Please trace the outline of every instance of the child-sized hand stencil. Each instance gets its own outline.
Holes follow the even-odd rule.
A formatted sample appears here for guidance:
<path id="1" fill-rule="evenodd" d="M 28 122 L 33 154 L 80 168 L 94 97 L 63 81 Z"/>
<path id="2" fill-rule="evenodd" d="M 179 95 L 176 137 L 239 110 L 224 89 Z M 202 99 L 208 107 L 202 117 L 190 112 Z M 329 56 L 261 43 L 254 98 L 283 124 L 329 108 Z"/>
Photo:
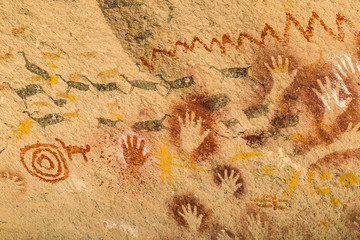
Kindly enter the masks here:
<path id="1" fill-rule="evenodd" d="M 145 140 L 141 140 L 139 148 L 137 145 L 138 144 L 137 139 L 138 141 L 137 136 L 133 136 L 133 140 L 131 143 L 131 138 L 128 134 L 127 139 L 127 146 L 125 143 L 124 139 L 122 139 L 122 143 L 123 153 L 124 158 L 129 167 L 138 167 L 144 164 L 149 157 L 150 153 L 144 155 L 143 151 L 144 153 Z"/>
<path id="2" fill-rule="evenodd" d="M 242 183 L 237 183 L 238 180 L 240 176 L 241 175 L 235 174 L 234 170 L 232 170 L 230 171 L 230 175 L 228 175 L 228 171 L 226 168 L 224 171 L 224 179 L 219 172 L 218 174 L 217 174 L 221 181 L 223 190 L 224 190 L 224 193 L 229 195 L 233 195 L 237 190 L 239 188 L 242 186 Z"/>
<path id="3" fill-rule="evenodd" d="M 191 203 L 188 203 L 186 208 L 183 204 L 182 207 L 182 211 L 184 212 L 178 211 L 178 212 L 188 224 L 189 228 L 192 232 L 196 232 L 199 228 L 201 224 L 203 216 L 202 214 L 197 215 L 197 206 L 195 205 L 193 209 L 193 211 L 190 204 Z"/>
<path id="4" fill-rule="evenodd" d="M 201 116 L 195 123 L 195 113 L 193 112 L 192 111 L 190 117 L 187 111 L 186 114 L 184 121 L 179 115 L 179 122 L 181 129 L 180 135 L 181 145 L 182 149 L 186 151 L 187 153 L 191 153 L 194 150 L 200 146 L 200 145 L 209 134 L 211 130 L 207 130 L 202 133 L 201 132 L 202 121 Z"/>
<path id="5" fill-rule="evenodd" d="M 260 215 L 258 215 L 255 217 L 252 213 L 251 215 L 247 215 L 247 221 L 245 222 L 252 236 L 255 240 L 260 240 L 267 239 L 268 229 L 267 223 L 265 221 L 264 226 L 263 226 L 260 219 Z"/>
<path id="6" fill-rule="evenodd" d="M 277 92 L 282 91 L 287 87 L 290 85 L 290 84 L 294 79 L 297 73 L 297 69 L 293 70 L 289 75 L 288 69 L 289 63 L 289 59 L 287 58 L 286 57 L 285 62 L 283 65 L 283 60 L 281 56 L 279 54 L 278 58 L 278 62 L 276 62 L 275 57 L 271 56 L 272 63 L 273 67 L 270 67 L 268 63 L 264 63 L 266 67 L 271 73 L 274 82 L 274 86 L 273 89 Z"/>
<path id="7" fill-rule="evenodd" d="M 322 101 L 325 106 L 324 121 L 326 124 L 330 124 L 340 115 L 346 110 L 346 108 L 353 98 L 349 97 L 348 97 L 342 100 L 340 98 L 340 87 L 338 82 L 336 82 L 336 85 L 334 90 L 331 86 L 331 85 L 330 81 L 328 77 L 325 77 L 326 83 L 326 85 L 323 85 L 319 79 L 317 81 L 319 86 L 321 90 L 321 92 L 313 88 L 313 90 L 316 94 Z"/>

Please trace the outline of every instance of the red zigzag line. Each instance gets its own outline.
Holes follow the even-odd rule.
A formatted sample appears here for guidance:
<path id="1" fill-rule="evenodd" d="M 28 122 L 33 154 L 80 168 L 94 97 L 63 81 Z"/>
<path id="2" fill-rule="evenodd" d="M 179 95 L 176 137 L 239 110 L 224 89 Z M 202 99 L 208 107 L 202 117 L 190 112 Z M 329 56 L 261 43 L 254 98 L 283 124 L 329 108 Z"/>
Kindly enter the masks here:
<path id="1" fill-rule="evenodd" d="M 349 27 L 355 28 L 354 24 L 349 19 L 342 15 L 338 13 L 336 16 L 337 34 L 330 28 L 329 28 L 316 12 L 312 12 L 312 15 L 309 20 L 306 29 L 302 27 L 297 19 L 290 13 L 286 13 L 286 22 L 283 37 L 280 37 L 275 31 L 269 24 L 265 24 L 264 28 L 261 34 L 261 40 L 258 40 L 249 34 L 244 32 L 240 33 L 237 40 L 237 45 L 233 42 L 228 34 L 223 34 L 221 43 L 217 38 L 213 38 L 209 47 L 201 40 L 196 35 L 189 46 L 186 42 L 177 41 L 174 46 L 173 50 L 169 50 L 154 48 L 152 52 L 151 63 L 147 62 L 144 57 L 140 57 L 141 62 L 153 72 L 156 61 L 156 55 L 159 53 L 175 59 L 179 45 L 185 48 L 185 50 L 193 51 L 196 43 L 200 43 L 206 51 L 211 52 L 213 51 L 213 46 L 216 42 L 222 53 L 226 53 L 225 45 L 229 44 L 239 50 L 240 47 L 245 39 L 258 46 L 264 46 L 265 39 L 269 34 L 276 40 L 280 43 L 285 46 L 289 43 L 289 36 L 290 26 L 293 24 L 299 31 L 308 42 L 312 39 L 314 30 L 313 26 L 316 19 L 328 34 L 335 39 L 342 42 L 345 36 L 343 28 L 343 22 L 351 26 Z"/>

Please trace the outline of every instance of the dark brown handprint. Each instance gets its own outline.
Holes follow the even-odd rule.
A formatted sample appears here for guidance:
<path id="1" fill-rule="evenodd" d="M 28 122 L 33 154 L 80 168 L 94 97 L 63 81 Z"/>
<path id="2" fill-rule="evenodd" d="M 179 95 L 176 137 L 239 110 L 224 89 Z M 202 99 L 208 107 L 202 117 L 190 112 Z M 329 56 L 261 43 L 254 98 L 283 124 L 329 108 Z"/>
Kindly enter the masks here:
<path id="1" fill-rule="evenodd" d="M 150 155 L 150 153 L 146 154 L 144 154 L 145 140 L 141 140 L 140 142 L 140 146 L 138 148 L 138 141 L 137 136 L 133 136 L 132 142 L 131 143 L 131 138 L 128 134 L 127 138 L 127 142 L 126 144 L 123 138 L 122 140 L 123 156 L 129 168 L 133 169 L 141 166 L 146 162 Z"/>

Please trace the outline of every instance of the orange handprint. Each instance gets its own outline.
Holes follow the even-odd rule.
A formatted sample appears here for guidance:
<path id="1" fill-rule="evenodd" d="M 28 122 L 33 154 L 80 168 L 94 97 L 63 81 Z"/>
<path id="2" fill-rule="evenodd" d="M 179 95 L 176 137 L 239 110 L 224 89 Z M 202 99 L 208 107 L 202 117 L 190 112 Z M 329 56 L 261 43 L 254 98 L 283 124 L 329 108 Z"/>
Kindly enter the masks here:
<path id="1" fill-rule="evenodd" d="M 150 153 L 144 155 L 145 140 L 141 140 L 140 142 L 140 146 L 138 148 L 138 141 L 137 136 L 133 136 L 133 139 L 131 143 L 131 138 L 128 134 L 127 139 L 127 145 L 124 140 L 123 138 L 122 140 L 123 156 L 129 168 L 134 168 L 142 166 L 150 156 Z"/>

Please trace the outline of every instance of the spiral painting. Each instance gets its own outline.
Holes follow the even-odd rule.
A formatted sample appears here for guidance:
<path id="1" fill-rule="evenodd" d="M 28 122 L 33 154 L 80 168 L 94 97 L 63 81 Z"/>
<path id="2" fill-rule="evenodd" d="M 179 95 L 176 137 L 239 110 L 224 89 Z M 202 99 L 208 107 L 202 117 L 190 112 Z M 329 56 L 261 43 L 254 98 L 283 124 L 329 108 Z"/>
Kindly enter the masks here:
<path id="1" fill-rule="evenodd" d="M 49 144 L 34 144 L 20 149 L 20 159 L 22 163 L 28 172 L 32 175 L 40 179 L 45 181 L 54 183 L 63 180 L 67 178 L 69 173 L 66 160 L 63 154 L 57 146 Z"/>

